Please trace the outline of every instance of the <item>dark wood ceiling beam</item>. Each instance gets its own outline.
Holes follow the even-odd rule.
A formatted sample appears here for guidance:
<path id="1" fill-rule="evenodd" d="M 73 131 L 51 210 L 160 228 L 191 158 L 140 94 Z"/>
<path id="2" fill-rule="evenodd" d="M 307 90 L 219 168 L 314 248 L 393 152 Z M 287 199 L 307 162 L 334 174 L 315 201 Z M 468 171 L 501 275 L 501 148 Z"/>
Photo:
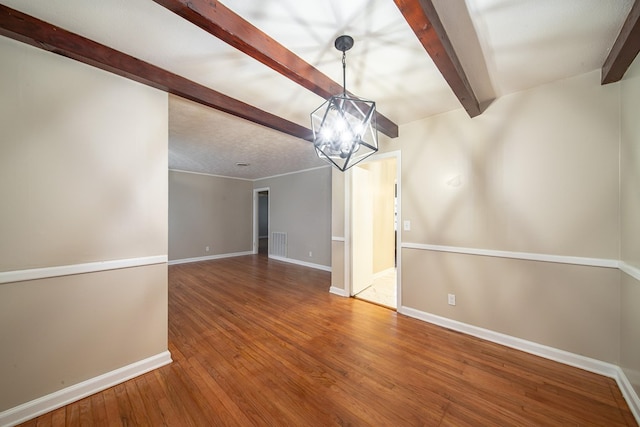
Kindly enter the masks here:
<path id="1" fill-rule="evenodd" d="M 326 99 L 343 91 L 342 86 L 335 82 L 285 47 L 216 0 L 154 0 L 154 1 L 199 27 L 307 89 Z M 398 126 L 388 118 L 378 112 L 376 118 L 378 131 L 392 138 L 398 137 Z"/>
<path id="2" fill-rule="evenodd" d="M 474 117 L 482 113 L 479 103 L 447 34 L 436 10 L 431 0 L 393 0 L 420 41 L 470 117 Z"/>
<path id="3" fill-rule="evenodd" d="M 175 74 L 111 48 L 65 30 L 0 4 L 0 35 L 5 36 L 84 63 L 155 88 L 159 89 L 264 126 L 308 141 L 312 141 L 312 130 L 257 108 Z"/>
<path id="4" fill-rule="evenodd" d="M 636 57 L 640 49 L 640 0 L 636 0 L 633 5 L 614 44 L 611 49 L 608 56 L 603 65 L 601 81 L 603 85 L 621 80 L 625 73 Z"/>

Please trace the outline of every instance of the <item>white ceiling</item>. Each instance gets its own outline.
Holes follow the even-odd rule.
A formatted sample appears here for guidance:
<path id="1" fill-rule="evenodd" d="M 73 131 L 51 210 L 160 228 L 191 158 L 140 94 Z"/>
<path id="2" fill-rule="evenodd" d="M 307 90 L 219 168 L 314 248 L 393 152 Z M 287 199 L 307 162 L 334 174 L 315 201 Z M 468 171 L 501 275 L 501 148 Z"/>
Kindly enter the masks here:
<path id="1" fill-rule="evenodd" d="M 333 46 L 335 37 L 349 33 L 355 40 L 355 45 L 347 54 L 347 87 L 351 93 L 376 101 L 378 111 L 400 125 L 462 107 L 392 0 L 227 0 L 222 3 L 340 84 L 342 80 L 341 55 Z M 472 86 L 481 102 L 553 81 L 600 69 L 632 5 L 633 0 L 433 0 Z M 296 123 L 310 128 L 309 113 L 325 101 L 321 98 L 150 0 L 0 0 L 3 4 L 136 57 Z M 321 166 L 309 143 L 171 95 L 169 103 L 169 167 L 176 169 L 253 179 Z M 248 167 L 235 166 L 237 162 L 251 163 Z"/>

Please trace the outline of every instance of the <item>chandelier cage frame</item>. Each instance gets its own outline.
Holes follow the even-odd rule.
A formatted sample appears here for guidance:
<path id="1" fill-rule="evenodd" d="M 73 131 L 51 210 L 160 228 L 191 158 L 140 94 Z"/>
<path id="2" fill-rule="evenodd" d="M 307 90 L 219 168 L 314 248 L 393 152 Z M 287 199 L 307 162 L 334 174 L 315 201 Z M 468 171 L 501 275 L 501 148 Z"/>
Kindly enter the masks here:
<path id="1" fill-rule="evenodd" d="M 353 39 L 346 34 L 337 38 L 334 44 L 337 50 L 342 51 L 343 85 L 343 93 L 331 97 L 311 113 L 314 146 L 317 156 L 343 172 L 370 156 L 378 151 L 378 142 L 376 122 L 376 102 L 364 99 L 349 94 L 346 89 L 346 53 L 354 44 Z"/>

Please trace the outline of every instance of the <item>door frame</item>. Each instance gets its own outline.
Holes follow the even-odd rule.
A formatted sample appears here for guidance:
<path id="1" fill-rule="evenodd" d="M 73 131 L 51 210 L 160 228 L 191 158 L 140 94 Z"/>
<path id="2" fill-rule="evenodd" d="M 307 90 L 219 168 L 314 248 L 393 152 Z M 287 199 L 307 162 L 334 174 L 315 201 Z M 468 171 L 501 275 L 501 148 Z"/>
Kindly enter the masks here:
<path id="1" fill-rule="evenodd" d="M 252 253 L 257 255 L 259 247 L 259 193 L 263 192 L 267 192 L 269 199 L 270 199 L 270 187 L 264 187 L 260 188 L 253 188 L 253 234 Z M 271 227 L 270 221 L 271 215 L 270 216 L 271 205 L 270 200 L 269 201 L 267 211 L 267 217 L 268 229 L 270 233 Z"/>
<path id="2" fill-rule="evenodd" d="M 402 173 L 401 150 L 397 150 L 373 155 L 361 163 L 364 164 L 383 159 L 395 158 L 396 162 L 397 207 L 396 240 L 396 293 L 396 310 L 399 311 L 401 307 L 402 296 L 401 275 L 402 264 L 401 259 L 402 235 L 402 190 L 401 179 Z M 344 268 L 344 279 L 346 296 L 352 296 L 352 220 L 353 222 L 351 205 L 352 201 L 353 181 L 351 175 L 351 170 L 347 170 L 345 177 L 344 224 L 345 233 Z"/>

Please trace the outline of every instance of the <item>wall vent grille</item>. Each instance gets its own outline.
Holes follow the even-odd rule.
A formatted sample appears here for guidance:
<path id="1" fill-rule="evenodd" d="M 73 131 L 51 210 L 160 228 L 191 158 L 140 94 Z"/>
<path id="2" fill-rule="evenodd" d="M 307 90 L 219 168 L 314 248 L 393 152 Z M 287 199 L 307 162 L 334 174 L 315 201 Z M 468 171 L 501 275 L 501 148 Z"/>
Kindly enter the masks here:
<path id="1" fill-rule="evenodd" d="M 271 255 L 283 257 L 287 258 L 287 233 L 283 232 L 272 232 L 271 247 Z"/>

